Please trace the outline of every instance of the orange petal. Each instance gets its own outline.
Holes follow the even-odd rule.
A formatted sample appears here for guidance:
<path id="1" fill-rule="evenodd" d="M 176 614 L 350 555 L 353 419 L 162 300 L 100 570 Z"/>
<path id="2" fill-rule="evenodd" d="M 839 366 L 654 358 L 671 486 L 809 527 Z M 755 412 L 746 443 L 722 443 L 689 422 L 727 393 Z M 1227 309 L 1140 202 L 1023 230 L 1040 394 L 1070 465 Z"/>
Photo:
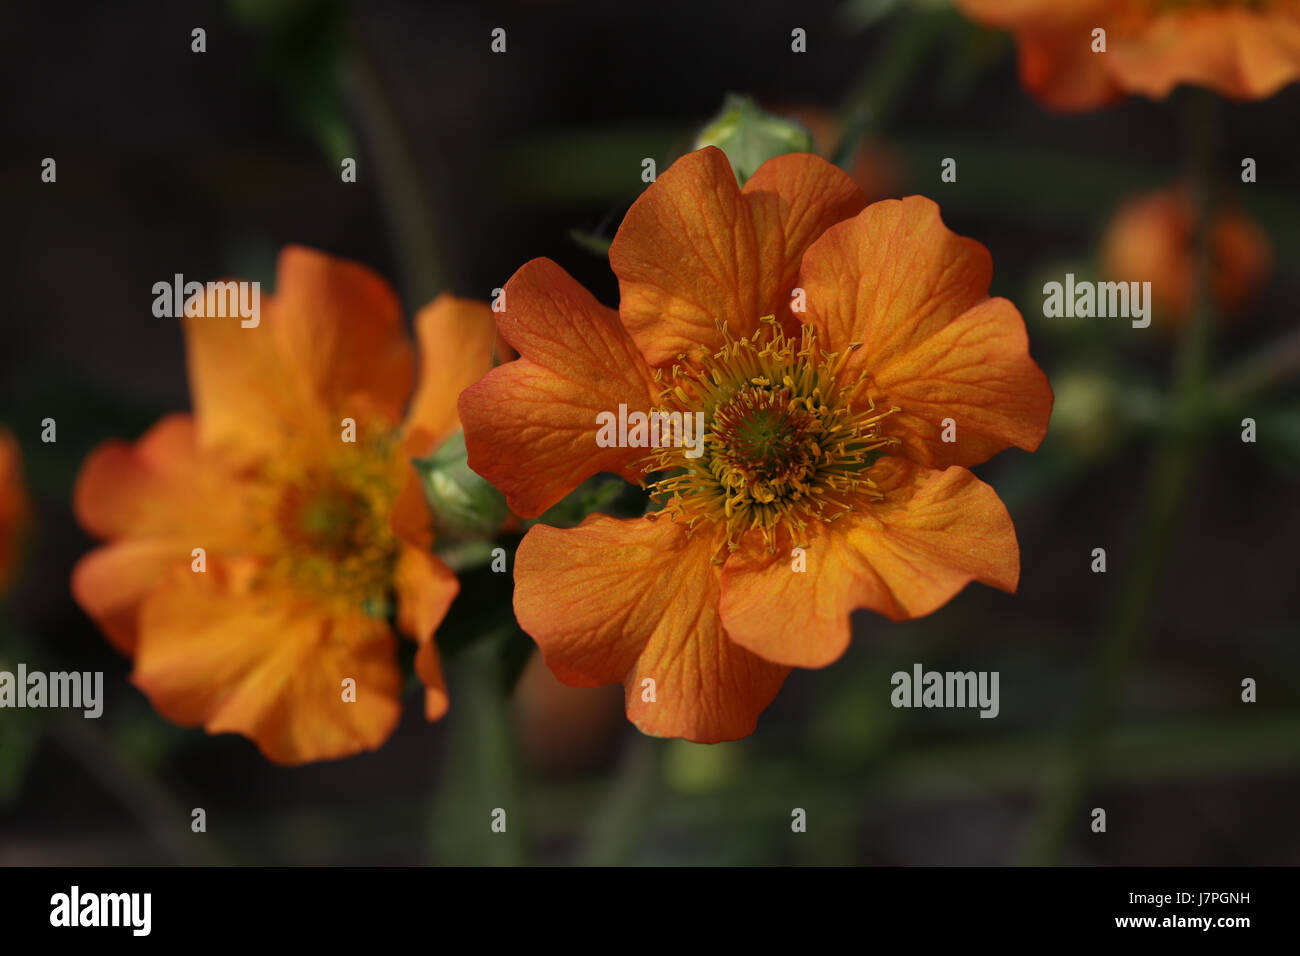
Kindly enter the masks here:
<path id="1" fill-rule="evenodd" d="M 1108 28 L 1108 39 L 1114 36 L 1119 21 L 1128 21 L 1129 16 L 1114 17 L 1113 0 L 954 0 L 959 9 L 978 23 L 1015 30 L 1021 85 L 1048 107 L 1062 112 L 1096 108 L 1122 98 L 1122 93 L 1108 73 L 1108 53 L 1092 53 L 1092 30 L 1099 26 Z"/>
<path id="2" fill-rule="evenodd" d="M 118 650 L 128 655 L 134 652 L 138 630 L 138 617 L 141 604 L 174 568 L 191 563 L 191 550 L 173 542 L 156 538 L 136 539 L 129 538 L 94 550 L 78 561 L 72 572 L 71 587 L 74 598 L 86 614 L 90 616 Z"/>
<path id="3" fill-rule="evenodd" d="M 1179 325 L 1188 319 L 1195 294 L 1195 207 L 1190 192 L 1179 185 L 1125 200 L 1112 217 L 1101 242 L 1100 257 L 1103 273 L 1122 282 L 1138 277 L 1150 280 L 1156 322 Z M 1223 319 L 1235 319 L 1241 310 L 1267 278 L 1272 268 L 1272 252 L 1268 236 L 1259 226 L 1232 207 L 1220 206 L 1216 211 L 1212 232 L 1213 288 L 1215 303 Z"/>
<path id="4" fill-rule="evenodd" d="M 871 374 L 870 396 L 883 406 L 898 405 L 902 412 L 886 420 L 885 431 L 903 440 L 902 453 L 927 466 L 975 465 L 1010 445 L 1035 450 L 1045 434 L 1053 397 L 1045 376 L 1029 356 L 1023 319 L 1010 301 L 986 297 L 993 267 L 987 250 L 980 243 L 954 235 L 942 223 L 937 205 L 921 196 L 875 203 L 857 217 L 829 229 L 805 255 L 800 282 L 807 292 L 811 319 L 828 351 L 862 343 L 846 365 L 844 375 L 853 377 L 866 368 Z M 955 442 L 942 442 L 943 419 L 955 422 Z"/>
<path id="5" fill-rule="evenodd" d="M 183 554 L 195 547 L 215 548 L 238 539 L 245 528 L 243 488 L 233 481 L 221 458 L 199 450 L 193 419 L 184 414 L 172 414 L 159 421 L 135 444 L 118 441 L 104 442 L 89 455 L 81 468 L 74 490 L 74 510 L 81 526 L 101 540 L 123 536 L 152 537 L 184 545 Z"/>
<path id="6" fill-rule="evenodd" d="M 721 342 L 716 323 L 724 320 L 737 339 L 757 329 L 759 318 L 773 311 L 786 248 L 770 196 L 760 192 L 743 196 L 724 152 L 712 146 L 682 156 L 650 186 L 630 208 L 608 251 L 610 264 L 619 279 L 621 319 L 649 362 L 655 366 L 670 362 L 680 354 Z M 764 227 L 761 236 L 755 223 L 755 207 L 759 208 Z"/>
<path id="7" fill-rule="evenodd" d="M 1091 24 L 1073 24 L 1062 28 L 1030 29 L 1018 34 L 1018 67 L 1021 85 L 1045 106 L 1057 112 L 1074 112 L 1095 109 L 1110 105 L 1122 99 L 1124 92 L 1107 69 L 1109 53 L 1094 53 L 1091 48 Z"/>
<path id="8" fill-rule="evenodd" d="M 0 428 L 0 592 L 4 591 L 13 576 L 17 564 L 22 533 L 29 517 L 30 507 L 23 480 L 21 454 L 16 439 L 6 430 Z"/>
<path id="9" fill-rule="evenodd" d="M 397 601 L 397 622 L 400 630 L 418 642 L 415 669 L 426 685 L 426 717 L 430 720 L 439 719 L 448 710 L 448 695 L 434 636 L 459 590 L 459 583 L 454 573 L 439 559 L 426 551 L 411 547 L 402 547 L 395 571 L 395 589 Z"/>
<path id="10" fill-rule="evenodd" d="M 1265 98 L 1300 77 L 1300 4 L 1259 9 L 1226 6 L 1209 9 L 1174 10 L 1154 18 L 1142 28 L 1117 36 L 1111 43 L 1105 64 L 1121 87 L 1154 98 L 1164 98 L 1181 82 L 1204 86 L 1235 99 Z"/>
<path id="11" fill-rule="evenodd" d="M 383 278 L 365 266 L 292 245 L 283 249 L 278 262 L 276 295 L 272 304 L 272 325 L 288 377 L 299 386 L 304 408 L 321 407 L 333 413 L 344 413 L 355 407 L 365 408 L 393 424 L 400 422 L 412 391 L 415 356 L 403 324 L 402 311 L 393 290 Z"/>
<path id="12" fill-rule="evenodd" d="M 244 466 L 281 450 L 286 434 L 337 428 L 341 417 L 375 416 L 393 426 L 400 421 L 412 388 L 414 359 L 396 298 L 386 281 L 364 266 L 292 245 L 280 253 L 275 296 L 262 295 L 259 325 L 244 329 L 239 318 L 191 317 L 184 319 L 192 396 L 203 447 L 220 452 L 233 467 Z"/>
<path id="13" fill-rule="evenodd" d="M 827 228 L 860 212 L 867 205 L 863 192 L 848 174 L 820 157 L 809 154 L 786 154 L 766 161 L 746 183 L 742 192 L 751 204 L 760 236 L 774 230 L 783 237 L 783 254 L 778 262 L 764 262 L 764 268 L 774 270 L 779 277 L 771 310 L 764 310 L 766 314 L 775 314 L 787 325 L 797 316 L 791 312 L 791 290 L 796 287 L 802 256 Z"/>
<path id="14" fill-rule="evenodd" d="M 491 367 L 497 331 L 492 312 L 486 303 L 443 294 L 417 314 L 415 321 L 420 357 L 419 379 L 404 428 L 407 452 L 412 457 L 424 457 L 458 428 L 457 399 L 462 390 L 480 379 Z"/>
<path id="15" fill-rule="evenodd" d="M 161 714 L 182 725 L 203 724 L 210 733 L 237 732 L 252 739 L 269 760 L 287 765 L 336 758 L 376 748 L 390 735 L 400 717 L 400 681 L 391 634 L 384 623 L 359 615 L 330 620 L 286 594 L 252 590 L 240 569 L 216 565 L 201 575 L 182 570 L 154 592 L 143 605 L 133 680 Z M 355 680 L 356 702 L 343 701 L 344 679 Z"/>
<path id="16" fill-rule="evenodd" d="M 431 512 L 427 503 L 422 482 L 414 467 L 408 467 L 403 484 L 390 514 L 390 526 L 394 534 L 406 544 L 426 551 L 432 549 L 434 538 Z"/>
<path id="17" fill-rule="evenodd" d="M 739 738 L 753 732 L 758 716 L 776 694 L 790 669 L 769 663 L 730 642 L 718 618 L 718 568 L 709 561 L 714 549 L 707 535 L 687 536 L 683 527 L 665 519 L 616 519 L 592 514 L 577 529 L 532 528 L 521 543 L 516 556 L 515 612 L 521 626 L 536 640 L 550 669 L 572 687 L 624 682 L 628 717 L 645 733 L 708 742 Z"/>
<path id="18" fill-rule="evenodd" d="M 1212 252 L 1214 260 L 1213 288 L 1215 301 L 1222 312 L 1229 317 L 1235 316 L 1254 296 L 1269 277 L 1273 268 L 1273 251 L 1268 235 L 1258 224 L 1236 210 L 1222 210 L 1214 225 L 1212 235 Z"/>
<path id="19" fill-rule="evenodd" d="M 522 357 L 497 368 L 462 393 L 459 406 L 471 468 L 506 494 L 511 511 L 522 517 L 536 517 L 591 476 L 601 472 L 623 473 L 632 480 L 638 476 L 629 466 L 647 453 L 643 448 L 600 448 L 596 443 L 598 413 L 617 412 L 620 403 L 632 410 L 648 410 L 652 403 L 648 368 L 612 309 L 605 308 L 553 261 L 538 258 L 522 266 L 505 286 L 506 310 L 499 318 L 500 330 Z"/>
<path id="20" fill-rule="evenodd" d="M 190 566 L 193 549 L 203 547 L 209 559 L 241 545 L 249 524 L 249 488 L 229 474 L 222 459 L 199 450 L 194 422 L 188 415 L 175 414 L 162 419 L 134 444 L 111 440 L 99 446 L 85 460 L 74 488 L 74 510 L 80 523 L 89 533 L 104 539 L 121 539 L 84 557 L 74 569 L 71 585 L 74 598 L 121 652 L 130 654 L 135 647 L 139 606 L 174 566 Z"/>
<path id="21" fill-rule="evenodd" d="M 937 472 L 891 456 L 877 463 L 869 474 L 885 495 L 884 501 L 864 502 L 853 516 L 815 527 L 805 549 L 806 572 L 796 572 L 789 552 L 771 557 L 752 540 L 728 560 L 721 574 L 721 616 L 732 640 L 768 660 L 800 667 L 822 667 L 841 657 L 850 641 L 850 611 L 866 607 L 897 621 L 924 616 L 941 607 L 973 579 L 1013 593 L 1019 578 L 1019 553 L 1012 520 L 994 490 L 958 466 Z"/>
<path id="22" fill-rule="evenodd" d="M 301 425 L 304 415 L 298 393 L 285 387 L 286 363 L 275 340 L 273 304 L 269 296 L 261 297 L 260 320 L 256 327 L 243 328 L 239 318 L 198 316 L 183 318 L 191 397 L 201 444 L 207 451 L 221 455 L 233 470 L 272 456 L 283 447 L 286 431 Z M 310 417 L 314 426 L 319 410 L 313 409 Z"/>

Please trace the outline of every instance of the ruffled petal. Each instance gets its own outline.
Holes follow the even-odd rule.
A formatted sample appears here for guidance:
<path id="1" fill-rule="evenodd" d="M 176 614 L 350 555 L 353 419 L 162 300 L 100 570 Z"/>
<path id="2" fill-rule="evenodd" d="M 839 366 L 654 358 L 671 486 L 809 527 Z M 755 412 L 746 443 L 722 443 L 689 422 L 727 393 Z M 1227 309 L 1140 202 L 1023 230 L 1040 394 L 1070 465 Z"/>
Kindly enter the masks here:
<path id="1" fill-rule="evenodd" d="M 102 540 L 124 536 L 150 536 L 180 541 L 193 541 L 191 547 L 237 540 L 246 527 L 244 490 L 233 482 L 221 459 L 200 450 L 192 418 L 184 414 L 172 414 L 159 421 L 136 442 L 108 441 L 96 448 L 84 462 L 74 487 L 73 504 L 77 519 L 86 530 Z"/>
<path id="2" fill-rule="evenodd" d="M 463 390 L 476 382 L 491 369 L 494 346 L 498 334 L 491 310 L 486 303 L 443 294 L 417 314 L 415 324 L 420 355 L 419 381 L 404 426 L 406 449 L 411 457 L 424 457 L 460 427 L 457 410 L 458 397 Z"/>
<path id="3" fill-rule="evenodd" d="M 1300 77 L 1300 4 L 1258 10 L 1225 6 L 1208 9 L 1173 10 L 1152 19 L 1140 29 L 1116 37 L 1110 42 L 1106 65 L 1118 84 L 1127 90 L 1157 99 L 1166 97 L 1178 84 L 1188 83 L 1207 87 L 1234 99 L 1263 99 Z"/>
<path id="4" fill-rule="evenodd" d="M 334 415 L 361 408 L 394 425 L 399 424 L 411 395 L 414 376 L 414 354 L 397 297 L 385 279 L 365 266 L 292 245 L 282 251 L 278 263 L 276 292 L 272 304 L 271 324 L 290 385 L 296 385 L 304 409 L 320 408 Z"/>
<path id="5" fill-rule="evenodd" d="M 800 281 L 808 294 L 811 319 L 829 352 L 860 343 L 843 369 L 846 380 L 866 370 L 870 376 L 866 394 L 883 406 L 897 405 L 902 411 L 885 421 L 885 432 L 903 440 L 902 453 L 929 467 L 978 464 L 1011 444 L 1034 451 L 1046 433 L 1053 398 L 1046 377 L 1030 357 L 1023 319 L 1010 301 L 987 297 L 992 268 L 989 252 L 978 242 L 957 236 L 945 227 L 934 202 L 916 196 L 876 203 L 855 218 L 830 228 L 805 255 Z M 955 441 L 944 442 L 944 419 L 953 419 Z"/>
<path id="6" fill-rule="evenodd" d="M 609 261 L 620 282 L 620 318 L 650 364 L 663 365 L 702 346 L 714 347 L 722 341 L 716 323 L 725 321 L 736 338 L 750 334 L 774 307 L 785 251 L 776 204 L 766 190 L 743 195 L 724 152 L 709 146 L 681 157 L 643 192 L 627 213 L 610 247 Z M 754 220 L 757 206 L 764 227 L 761 234 Z"/>
<path id="7" fill-rule="evenodd" d="M 426 551 L 407 546 L 402 548 L 395 570 L 395 590 L 397 601 L 397 623 L 400 630 L 417 641 L 416 670 L 426 686 L 426 718 L 436 721 L 447 712 L 449 700 L 434 636 L 459 590 L 459 583 L 454 573 L 439 559 Z"/>
<path id="8" fill-rule="evenodd" d="M 721 576 L 721 617 L 732 640 L 768 660 L 794 666 L 822 667 L 839 658 L 849 646 L 851 611 L 866 607 L 897 621 L 924 616 L 944 605 L 973 579 L 1013 593 L 1019 579 L 1019 552 L 1011 517 L 994 491 L 965 469 L 930 470 L 892 456 L 877 463 L 869 473 L 885 496 L 883 501 L 865 501 L 854 515 L 812 529 L 799 573 L 789 551 L 772 557 L 751 539 L 727 561 Z"/>
<path id="9" fill-rule="evenodd" d="M 831 226 L 855 215 L 866 206 L 866 196 L 847 173 L 818 156 L 810 154 L 785 154 L 766 161 L 745 184 L 741 192 L 750 203 L 758 236 L 778 231 L 782 238 L 782 254 L 778 261 L 764 263 L 764 268 L 775 271 L 778 278 L 774 300 L 763 314 L 775 314 L 790 330 L 802 316 L 792 310 L 792 290 L 796 287 L 802 258 L 809 247 Z"/>
<path id="10" fill-rule="evenodd" d="M 191 551 L 176 543 L 156 538 L 134 539 L 129 538 L 94 550 L 80 559 L 73 569 L 71 587 L 73 597 L 85 613 L 90 616 L 120 652 L 129 655 L 134 652 L 138 630 L 139 609 L 142 603 L 173 569 L 191 563 Z"/>
<path id="11" fill-rule="evenodd" d="M 391 733 L 399 719 L 401 682 L 391 633 L 383 622 L 358 614 L 340 619 L 329 618 L 287 593 L 254 590 L 248 569 L 215 564 L 204 575 L 181 570 L 144 601 L 132 680 L 165 717 L 183 725 L 203 724 L 210 733 L 237 732 L 253 740 L 269 760 L 287 765 L 335 758 L 377 748 Z M 345 679 L 355 680 L 355 702 L 343 700 Z"/>
<path id="12" fill-rule="evenodd" d="M 566 684 L 585 687 L 623 681 L 629 718 L 645 733 L 708 742 L 739 738 L 753 732 L 758 716 L 779 690 L 790 668 L 772 664 L 731 643 L 718 618 L 718 568 L 710 562 L 714 545 L 703 535 L 688 537 L 684 527 L 662 518 L 621 520 L 593 514 L 580 527 L 566 531 L 538 525 L 527 533 L 516 555 L 515 612 L 521 626 L 536 640 L 550 669 Z"/>
<path id="13" fill-rule="evenodd" d="M 629 466 L 647 453 L 645 448 L 598 447 L 597 416 L 603 412 L 617 414 L 620 403 L 633 412 L 653 407 L 649 369 L 612 309 L 605 308 L 553 261 L 537 258 L 521 268 L 505 286 L 506 309 L 499 319 L 501 332 L 522 357 L 495 369 L 461 394 L 459 405 L 470 467 L 506 494 L 510 510 L 524 518 L 536 517 L 588 478 L 602 472 L 620 473 L 635 481 L 639 474 Z"/>

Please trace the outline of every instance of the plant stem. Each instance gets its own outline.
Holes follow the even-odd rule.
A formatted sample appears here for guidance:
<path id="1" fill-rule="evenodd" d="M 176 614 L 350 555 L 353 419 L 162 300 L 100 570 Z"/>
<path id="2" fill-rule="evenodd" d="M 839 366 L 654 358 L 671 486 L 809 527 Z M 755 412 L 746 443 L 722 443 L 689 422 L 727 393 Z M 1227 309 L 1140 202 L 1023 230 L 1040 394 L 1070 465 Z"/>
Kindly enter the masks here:
<path id="1" fill-rule="evenodd" d="M 857 80 L 838 109 L 844 130 L 832 161 L 845 169 L 863 135 L 869 130 L 879 133 L 891 118 L 891 112 L 900 105 L 903 93 L 931 50 L 934 42 L 942 33 L 944 17 L 930 13 L 916 13 L 903 19 L 896 25 L 882 53 Z"/>
<path id="2" fill-rule="evenodd" d="M 448 667 L 455 694 L 452 712 L 448 713 L 450 740 L 432 823 L 435 863 L 459 865 L 521 865 L 527 860 L 523 832 L 524 808 L 519 797 L 518 762 L 502 662 L 503 649 L 513 630 L 504 625 L 466 647 Z"/>
<path id="3" fill-rule="evenodd" d="M 341 85 L 376 167 L 375 183 L 392 232 L 408 312 L 428 303 L 449 285 L 448 269 L 422 172 L 429 165 L 418 160 L 393 102 L 385 86 L 375 54 L 363 38 L 355 42 L 353 53 L 341 66 Z"/>
<path id="4" fill-rule="evenodd" d="M 230 865 L 233 861 L 215 836 L 191 831 L 191 809 L 184 806 L 150 775 L 142 771 L 122 756 L 107 736 L 80 718 L 56 718 L 45 732 L 112 795 L 172 861 L 182 865 Z"/>
<path id="5" fill-rule="evenodd" d="M 654 805 L 660 790 L 660 773 L 666 742 L 652 737 L 638 734 L 629 744 L 618 773 L 610 787 L 601 810 L 592 822 L 583 861 L 586 865 L 605 866 L 625 864 L 634 856 L 646 819 Z"/>

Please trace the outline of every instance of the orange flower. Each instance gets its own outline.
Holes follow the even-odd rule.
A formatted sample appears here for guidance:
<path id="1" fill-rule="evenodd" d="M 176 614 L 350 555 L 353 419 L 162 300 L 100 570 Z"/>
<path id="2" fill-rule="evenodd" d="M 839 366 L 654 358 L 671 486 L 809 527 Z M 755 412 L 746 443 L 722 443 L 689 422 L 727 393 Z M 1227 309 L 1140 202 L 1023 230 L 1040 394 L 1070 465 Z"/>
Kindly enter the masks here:
<path id="1" fill-rule="evenodd" d="M 1014 31 L 1018 43 L 1021 83 L 1047 106 L 1064 111 L 1089 109 L 1105 105 L 1130 92 L 1161 99 L 1182 82 L 1202 86 L 1234 99 L 1261 99 L 1300 77 L 1300 0 L 955 0 L 960 9 L 978 22 Z M 1094 29 L 1106 30 L 1106 52 L 1094 52 Z"/>
<path id="2" fill-rule="evenodd" d="M 23 531 L 29 516 L 29 504 L 22 476 L 22 461 L 19 446 L 11 433 L 4 429 L 0 429 L 0 594 L 7 590 L 16 570 Z"/>
<path id="3" fill-rule="evenodd" d="M 516 514 L 535 517 L 591 475 L 611 471 L 648 484 L 658 510 L 634 520 L 592 515 L 575 529 L 531 528 L 516 556 L 514 611 L 556 675 L 571 686 L 624 683 L 627 714 L 645 733 L 710 742 L 748 735 L 793 666 L 820 667 L 840 657 L 849 642 L 849 611 L 865 606 L 896 620 L 929 614 L 974 579 L 1014 591 L 1020 561 L 1011 519 L 994 492 L 965 469 L 1012 445 L 1035 449 L 1045 433 L 1052 397 L 1045 377 L 1028 355 L 1024 322 L 1009 301 L 987 297 L 992 261 L 983 246 L 947 231 L 933 202 L 917 196 L 868 206 L 849 176 L 816 156 L 792 153 L 767 161 L 740 190 L 723 152 L 709 147 L 681 158 L 632 205 L 609 251 L 622 295 L 618 312 L 603 306 L 549 259 L 532 260 L 509 280 L 498 328 L 522 357 L 491 372 L 459 400 L 471 466 L 503 490 Z M 620 408 L 680 414 L 679 447 L 603 447 L 597 418 Z M 685 425 L 698 412 L 708 424 L 701 456 L 685 444 Z M 953 419 L 956 441 L 944 441 L 945 419 Z"/>
<path id="4" fill-rule="evenodd" d="M 415 667 L 426 685 L 426 715 L 435 720 L 447 710 L 447 697 L 433 636 L 459 586 L 452 572 L 431 554 L 430 518 L 410 458 L 426 455 L 458 427 L 454 396 L 489 368 L 494 331 L 486 305 L 442 296 L 415 318 L 423 368 L 413 395 L 414 351 L 403 327 L 400 306 L 386 281 L 359 265 L 300 248 L 287 248 L 279 258 L 276 296 L 262 302 L 260 325 L 242 329 L 239 318 L 194 317 L 184 319 L 194 413 L 166 416 L 137 443 L 107 442 L 87 458 L 75 488 L 75 510 L 84 528 L 109 543 L 83 558 L 73 572 L 73 595 L 119 649 L 134 657 L 133 681 L 164 716 L 179 723 L 246 735 L 275 763 L 297 763 L 343 756 L 381 745 L 399 719 L 401 682 L 387 610 L 394 596 L 397 626 L 419 643 Z M 354 680 L 355 701 L 344 701 L 344 681 Z"/>
<path id="5" fill-rule="evenodd" d="M 1195 288 L 1195 209 L 1189 193 L 1185 188 L 1173 187 L 1125 201 L 1113 216 L 1101 244 L 1101 268 L 1110 278 L 1121 281 L 1150 280 L 1156 315 L 1169 325 L 1182 325 L 1191 313 Z M 1264 283 L 1272 269 L 1272 250 L 1267 236 L 1257 224 L 1233 208 L 1217 210 L 1211 231 L 1212 295 L 1218 314 L 1230 318 L 1238 314 Z"/>

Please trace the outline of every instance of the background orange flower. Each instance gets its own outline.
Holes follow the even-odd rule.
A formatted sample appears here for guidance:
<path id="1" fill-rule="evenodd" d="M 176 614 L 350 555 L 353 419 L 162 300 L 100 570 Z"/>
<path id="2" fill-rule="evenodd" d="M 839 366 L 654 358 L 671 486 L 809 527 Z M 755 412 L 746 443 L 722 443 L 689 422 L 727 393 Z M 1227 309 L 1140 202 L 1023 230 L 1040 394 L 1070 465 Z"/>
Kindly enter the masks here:
<path id="1" fill-rule="evenodd" d="M 30 507 L 23 479 L 21 451 L 15 438 L 8 430 L 0 428 L 0 594 L 6 590 L 11 582 L 17 567 L 23 532 L 29 516 Z"/>
<path id="2" fill-rule="evenodd" d="M 1156 317 L 1169 325 L 1181 325 L 1189 318 L 1195 293 L 1195 209 L 1187 189 L 1177 186 L 1125 200 L 1111 219 L 1101 243 L 1101 268 L 1112 280 L 1129 281 L 1140 278 L 1150 282 Z M 1229 319 L 1237 316 L 1256 294 L 1272 272 L 1273 256 L 1268 236 L 1259 225 L 1235 208 L 1218 208 L 1211 229 L 1212 293 L 1218 316 Z"/>
<path id="3" fill-rule="evenodd" d="M 276 294 L 263 302 L 260 325 L 242 329 L 238 320 L 200 315 L 184 319 L 195 414 L 167 416 L 136 443 L 108 442 L 89 456 L 78 479 L 74 506 L 83 527 L 109 543 L 79 561 L 73 575 L 73 594 L 119 649 L 134 658 L 133 682 L 173 721 L 249 736 L 274 762 L 293 763 L 342 756 L 382 744 L 399 719 L 401 683 L 388 616 L 393 601 L 398 629 L 419 642 L 415 666 L 426 685 L 426 711 L 431 720 L 444 714 L 448 700 L 432 635 L 458 589 L 454 575 L 431 552 L 430 520 L 410 458 L 426 455 L 458 427 L 453 396 L 489 366 L 494 333 L 486 305 L 443 296 L 418 315 L 422 378 L 412 394 L 415 361 L 396 298 L 385 281 L 364 267 L 292 246 L 280 256 Z M 343 693 L 348 679 L 354 682 L 354 700 Z"/>
<path id="4" fill-rule="evenodd" d="M 1300 3 L 1295 0 L 1189 0 L 1173 3 L 1156 0 L 955 0 L 957 6 L 976 21 L 1014 31 L 1018 45 L 1021 82 L 1047 106 L 1061 110 L 1095 109 L 1132 93 L 1160 99 L 1182 82 L 1206 87 L 1235 100 L 1265 98 L 1300 76 Z M 1093 52 L 1093 29 L 1106 30 L 1106 52 Z"/>

